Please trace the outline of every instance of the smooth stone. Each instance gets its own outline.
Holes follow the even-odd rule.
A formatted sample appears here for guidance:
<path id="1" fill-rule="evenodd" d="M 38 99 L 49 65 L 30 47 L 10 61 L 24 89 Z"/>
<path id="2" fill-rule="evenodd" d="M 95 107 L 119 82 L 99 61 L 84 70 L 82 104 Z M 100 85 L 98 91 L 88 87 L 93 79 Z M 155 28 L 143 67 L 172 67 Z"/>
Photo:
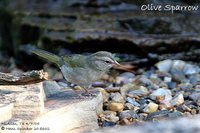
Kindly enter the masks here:
<path id="1" fill-rule="evenodd" d="M 139 83 L 137 83 L 143 86 L 153 86 L 154 84 L 151 80 L 144 76 L 141 76 L 139 79 Z"/>
<path id="2" fill-rule="evenodd" d="M 161 61 L 156 64 L 155 64 L 159 71 L 164 72 L 168 72 L 171 68 L 172 64 L 172 60 L 165 60 Z"/>
<path id="3" fill-rule="evenodd" d="M 116 125 L 117 124 L 113 122 L 103 121 L 102 123 L 102 127 L 112 127 Z"/>
<path id="4" fill-rule="evenodd" d="M 168 106 L 166 104 L 161 103 L 161 105 L 160 103 L 158 107 L 159 109 L 160 110 L 167 110 Z"/>
<path id="5" fill-rule="evenodd" d="M 156 100 L 157 97 L 164 97 L 166 101 L 167 100 L 171 100 L 172 98 L 171 94 L 172 95 L 171 91 L 167 89 L 160 88 L 154 91 L 154 92 L 150 94 L 150 98 L 153 100 Z"/>
<path id="6" fill-rule="evenodd" d="M 121 74 L 116 78 L 116 83 L 119 84 L 127 84 L 133 81 L 133 79 L 135 76 L 133 73 L 129 72 L 125 72 Z"/>
<path id="7" fill-rule="evenodd" d="M 193 75 L 190 75 L 189 78 L 190 83 L 194 85 L 198 84 L 199 81 L 200 83 L 200 74 L 197 75 L 197 74 Z"/>
<path id="8" fill-rule="evenodd" d="M 44 91 L 47 98 L 52 96 L 53 95 L 58 93 L 61 92 L 61 88 L 57 83 L 56 81 L 44 81 L 43 84 Z"/>
<path id="9" fill-rule="evenodd" d="M 183 104 L 178 106 L 177 105 L 176 109 L 181 112 L 185 112 L 186 111 L 190 112 L 191 110 L 187 105 Z"/>
<path id="10" fill-rule="evenodd" d="M 176 88 L 177 85 L 176 82 L 167 82 L 168 87 L 169 89 L 173 89 Z"/>
<path id="11" fill-rule="evenodd" d="M 130 125 L 131 123 L 128 119 L 124 118 L 125 119 L 120 120 L 120 125 Z"/>
<path id="12" fill-rule="evenodd" d="M 107 114 L 106 117 L 106 119 L 110 122 L 112 122 L 117 123 L 115 122 L 119 121 L 119 117 L 112 113 L 111 114 Z"/>
<path id="13" fill-rule="evenodd" d="M 174 80 L 177 81 L 182 82 L 186 82 L 187 80 L 186 76 L 185 75 L 182 71 L 182 70 L 173 69 L 169 71 L 171 72 L 169 73 L 171 73 Z"/>
<path id="14" fill-rule="evenodd" d="M 170 103 L 171 103 L 172 106 L 178 105 L 176 106 L 183 104 L 184 103 L 184 99 L 183 94 L 178 94 L 180 95 L 175 96 Z"/>
<path id="15" fill-rule="evenodd" d="M 162 110 L 152 113 L 150 113 L 146 118 L 146 120 L 160 120 L 165 118 L 169 116 L 167 115 L 171 113 L 171 111 L 167 110 Z"/>
<path id="16" fill-rule="evenodd" d="M 193 92 L 190 96 L 189 94 L 189 98 L 193 100 L 195 102 L 197 102 L 200 98 L 200 92 Z"/>
<path id="17" fill-rule="evenodd" d="M 149 92 L 147 88 L 143 86 L 136 86 L 135 89 L 137 90 L 131 90 L 127 93 L 134 96 L 140 96 L 147 95 Z"/>
<path id="18" fill-rule="evenodd" d="M 102 113 L 105 115 L 107 115 L 112 114 L 116 116 L 118 114 L 114 111 L 106 110 Z"/>
<path id="19" fill-rule="evenodd" d="M 139 103 L 135 101 L 136 100 L 129 97 L 127 97 L 126 101 L 131 104 L 135 106 L 140 107 L 140 104 Z"/>
<path id="20" fill-rule="evenodd" d="M 142 110 L 146 113 L 152 113 L 157 111 L 158 109 L 158 104 L 154 103 L 150 103 Z"/>
<path id="21" fill-rule="evenodd" d="M 103 82 L 97 81 L 93 83 L 92 82 L 92 87 L 100 87 L 105 88 L 106 86 L 107 85 Z"/>
<path id="22" fill-rule="evenodd" d="M 124 108 L 124 104 L 123 103 L 111 102 L 110 102 L 107 107 L 109 110 L 114 111 L 118 111 L 119 112 L 123 110 Z"/>
<path id="23" fill-rule="evenodd" d="M 120 92 L 123 97 L 126 97 L 127 91 L 133 89 L 134 89 L 135 85 L 128 83 L 130 84 L 126 84 L 124 85 L 120 88 Z"/>
<path id="24" fill-rule="evenodd" d="M 168 114 L 169 118 L 175 118 L 183 116 L 181 112 L 177 111 L 175 112 L 173 112 Z"/>
<path id="25" fill-rule="evenodd" d="M 98 90 L 100 93 L 101 91 L 101 93 L 103 97 L 103 102 L 107 102 L 109 98 L 109 94 L 106 90 L 105 92 L 105 89 L 99 87 L 94 89 Z"/>
<path id="26" fill-rule="evenodd" d="M 131 115 L 129 110 L 126 110 L 119 113 L 119 118 L 120 120 L 125 119 L 129 119 L 133 116 Z"/>
<path id="27" fill-rule="evenodd" d="M 192 116 L 193 115 L 197 114 L 197 110 L 196 109 L 192 109 L 191 112 Z"/>
<path id="28" fill-rule="evenodd" d="M 181 60 L 173 60 L 173 61 L 172 65 L 171 70 L 175 69 L 173 70 L 183 70 L 186 64 L 187 63 Z"/>
<path id="29" fill-rule="evenodd" d="M 171 82 L 172 81 L 172 77 L 164 77 L 164 82 Z"/>
<path id="30" fill-rule="evenodd" d="M 197 66 L 189 64 L 186 64 L 183 70 L 184 74 L 186 75 L 190 75 L 200 73 L 200 68 Z"/>
<path id="31" fill-rule="evenodd" d="M 140 109 L 139 107 L 132 105 L 134 104 L 129 103 L 125 103 L 125 109 L 128 109 L 133 111 L 136 112 Z"/>
<path id="32" fill-rule="evenodd" d="M 179 88 L 183 90 L 188 90 L 194 87 L 193 86 L 193 85 L 189 83 L 182 83 L 178 85 Z"/>
<path id="33" fill-rule="evenodd" d="M 124 99 L 120 93 L 118 92 L 114 93 L 111 93 L 110 95 L 111 101 L 116 102 L 124 103 Z"/>

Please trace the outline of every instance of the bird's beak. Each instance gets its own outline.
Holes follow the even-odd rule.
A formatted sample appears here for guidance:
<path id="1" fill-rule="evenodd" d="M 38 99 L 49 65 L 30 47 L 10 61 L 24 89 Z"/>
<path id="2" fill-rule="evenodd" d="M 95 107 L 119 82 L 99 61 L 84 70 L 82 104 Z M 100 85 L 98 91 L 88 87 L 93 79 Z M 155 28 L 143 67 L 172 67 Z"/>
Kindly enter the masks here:
<path id="1" fill-rule="evenodd" d="M 116 66 L 120 66 L 120 64 L 115 60 L 113 64 L 114 65 Z"/>

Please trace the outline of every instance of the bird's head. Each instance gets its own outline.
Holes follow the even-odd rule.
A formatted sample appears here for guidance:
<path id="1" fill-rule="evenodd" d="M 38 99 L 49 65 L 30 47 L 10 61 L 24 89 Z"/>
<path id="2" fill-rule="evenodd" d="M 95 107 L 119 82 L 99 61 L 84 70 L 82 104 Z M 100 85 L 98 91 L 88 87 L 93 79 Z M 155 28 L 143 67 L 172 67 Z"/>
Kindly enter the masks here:
<path id="1" fill-rule="evenodd" d="M 91 60 L 91 62 L 96 69 L 103 71 L 105 71 L 109 69 L 113 66 L 116 65 L 121 65 L 114 59 L 114 55 L 112 53 L 104 51 L 100 51 L 98 52 L 97 52 L 89 56 L 89 57 Z"/>

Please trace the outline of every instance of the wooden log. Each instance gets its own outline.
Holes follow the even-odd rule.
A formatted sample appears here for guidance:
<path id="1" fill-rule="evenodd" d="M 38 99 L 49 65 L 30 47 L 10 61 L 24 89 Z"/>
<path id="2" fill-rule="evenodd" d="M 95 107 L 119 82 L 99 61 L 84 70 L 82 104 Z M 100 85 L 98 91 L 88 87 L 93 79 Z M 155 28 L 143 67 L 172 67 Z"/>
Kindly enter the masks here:
<path id="1" fill-rule="evenodd" d="M 40 82 L 48 79 L 48 73 L 43 71 L 44 70 L 32 70 L 34 71 L 25 72 L 20 74 L 14 75 L 8 73 L 4 73 L 0 72 L 0 85 L 20 85 L 31 84 Z"/>

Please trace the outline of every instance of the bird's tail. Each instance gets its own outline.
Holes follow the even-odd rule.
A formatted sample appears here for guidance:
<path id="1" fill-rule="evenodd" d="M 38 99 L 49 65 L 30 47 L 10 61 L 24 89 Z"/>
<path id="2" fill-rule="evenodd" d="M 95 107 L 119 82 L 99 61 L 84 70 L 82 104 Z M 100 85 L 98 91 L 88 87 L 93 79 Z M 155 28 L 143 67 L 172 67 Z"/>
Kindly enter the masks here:
<path id="1" fill-rule="evenodd" d="M 60 59 L 62 59 L 58 56 L 49 52 L 42 50 L 38 49 L 34 49 L 36 50 L 33 50 L 33 53 L 45 59 L 58 65 L 59 67 Z"/>

